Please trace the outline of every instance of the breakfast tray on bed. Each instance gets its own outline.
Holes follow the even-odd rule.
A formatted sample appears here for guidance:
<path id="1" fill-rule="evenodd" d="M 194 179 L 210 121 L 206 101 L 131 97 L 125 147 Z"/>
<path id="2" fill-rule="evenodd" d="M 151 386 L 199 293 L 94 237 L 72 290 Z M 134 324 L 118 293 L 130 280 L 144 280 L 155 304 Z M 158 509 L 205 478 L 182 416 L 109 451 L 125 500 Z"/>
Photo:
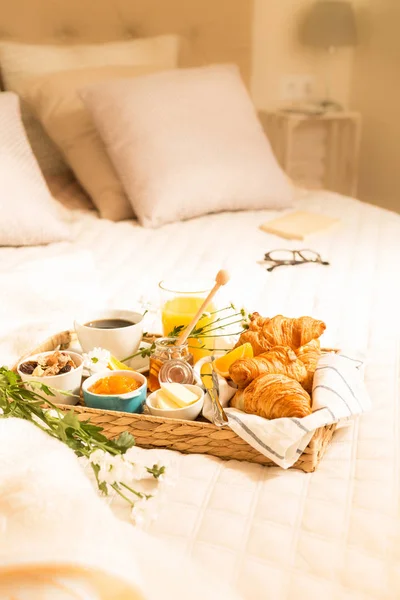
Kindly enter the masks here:
<path id="1" fill-rule="evenodd" d="M 273 462 L 252 447 L 227 426 L 220 428 L 201 418 L 195 421 L 186 421 L 174 419 L 156 417 L 146 413 L 138 414 L 95 409 L 80 405 L 72 406 L 59 404 L 59 409 L 67 411 L 74 410 L 80 420 L 89 420 L 94 424 L 102 427 L 105 436 L 111 439 L 119 436 L 125 430 L 134 436 L 137 446 L 144 448 L 160 448 L 174 450 L 185 453 L 208 454 L 226 460 L 235 460 L 252 462 L 267 466 L 277 466 Z M 314 472 L 327 449 L 337 425 L 333 424 L 316 430 L 310 442 L 293 467 L 308 472 Z M 64 331 L 53 336 L 37 347 L 29 352 L 25 356 L 58 349 L 67 350 L 70 346 L 72 339 L 72 332 Z"/>

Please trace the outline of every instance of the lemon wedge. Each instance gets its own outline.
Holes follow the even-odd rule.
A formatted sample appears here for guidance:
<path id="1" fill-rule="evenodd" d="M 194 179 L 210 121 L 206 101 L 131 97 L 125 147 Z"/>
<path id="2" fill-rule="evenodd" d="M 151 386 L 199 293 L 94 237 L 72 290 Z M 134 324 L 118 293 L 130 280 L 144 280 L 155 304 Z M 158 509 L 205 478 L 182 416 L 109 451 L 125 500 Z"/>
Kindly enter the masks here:
<path id="1" fill-rule="evenodd" d="M 111 371 L 112 370 L 132 370 L 130 371 L 134 370 L 132 369 L 117 359 L 113 356 L 111 356 L 108 365 Z"/>
<path id="2" fill-rule="evenodd" d="M 220 375 L 225 378 L 229 377 L 229 369 L 233 363 L 240 359 L 245 358 L 251 358 L 254 356 L 252 347 L 250 343 L 245 343 L 235 348 L 223 356 L 216 359 L 213 363 L 214 368 L 216 372 Z"/>

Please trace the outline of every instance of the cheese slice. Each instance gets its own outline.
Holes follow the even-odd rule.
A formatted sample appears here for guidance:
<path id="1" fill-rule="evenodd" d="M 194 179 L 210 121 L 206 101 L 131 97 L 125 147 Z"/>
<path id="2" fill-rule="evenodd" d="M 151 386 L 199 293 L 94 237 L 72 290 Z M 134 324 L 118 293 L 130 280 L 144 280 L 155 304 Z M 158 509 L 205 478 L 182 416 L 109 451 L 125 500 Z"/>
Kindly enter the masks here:
<path id="1" fill-rule="evenodd" d="M 181 408 L 173 401 L 161 390 L 159 390 L 156 395 L 156 400 L 158 408 L 165 410 L 177 409 Z"/>
<path id="2" fill-rule="evenodd" d="M 161 388 L 167 397 L 174 402 L 180 407 L 185 407 L 192 404 L 198 400 L 198 396 L 182 384 L 176 383 L 162 383 Z"/>

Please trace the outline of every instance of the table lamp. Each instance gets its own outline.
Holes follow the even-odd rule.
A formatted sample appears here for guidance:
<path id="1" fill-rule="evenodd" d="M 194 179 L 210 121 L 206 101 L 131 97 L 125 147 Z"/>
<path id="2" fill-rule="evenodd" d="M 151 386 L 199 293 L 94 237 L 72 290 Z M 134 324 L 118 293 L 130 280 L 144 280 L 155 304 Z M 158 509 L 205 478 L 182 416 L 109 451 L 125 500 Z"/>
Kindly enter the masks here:
<path id="1" fill-rule="evenodd" d="M 326 98 L 321 103 L 321 107 L 325 110 L 341 110 L 341 106 L 336 102 L 331 99 L 331 80 L 332 58 L 339 47 L 344 47 L 355 46 L 357 42 L 357 32 L 355 15 L 352 4 L 348 1 L 342 0 L 318 0 L 311 8 L 307 14 L 303 23 L 301 33 L 302 42 L 307 45 L 319 48 L 325 49 L 329 56 L 329 63 L 326 73 Z"/>

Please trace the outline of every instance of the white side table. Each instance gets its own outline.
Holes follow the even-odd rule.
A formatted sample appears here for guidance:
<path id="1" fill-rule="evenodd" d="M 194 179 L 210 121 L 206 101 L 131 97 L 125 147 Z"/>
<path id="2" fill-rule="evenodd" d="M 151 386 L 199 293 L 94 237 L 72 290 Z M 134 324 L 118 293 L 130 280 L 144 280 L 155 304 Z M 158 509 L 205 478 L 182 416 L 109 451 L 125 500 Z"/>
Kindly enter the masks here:
<path id="1" fill-rule="evenodd" d="M 351 196 L 357 196 L 358 169 L 361 135 L 361 114 L 354 112 L 329 112 L 319 116 L 282 111 L 260 112 L 259 116 L 268 136 L 277 159 L 285 171 L 294 182 L 303 187 L 318 189 L 327 189 Z"/>

